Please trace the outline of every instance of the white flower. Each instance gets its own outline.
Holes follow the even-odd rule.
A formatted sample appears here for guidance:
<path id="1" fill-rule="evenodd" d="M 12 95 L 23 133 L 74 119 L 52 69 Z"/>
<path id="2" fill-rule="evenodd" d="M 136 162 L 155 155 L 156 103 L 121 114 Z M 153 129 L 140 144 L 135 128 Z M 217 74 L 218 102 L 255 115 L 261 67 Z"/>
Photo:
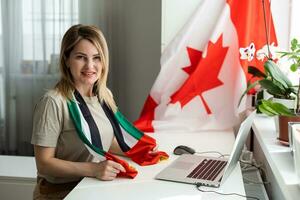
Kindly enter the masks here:
<path id="1" fill-rule="evenodd" d="M 253 60 L 255 51 L 256 50 L 255 47 L 254 43 L 251 43 L 248 47 L 242 48 L 239 49 L 240 54 L 240 56 L 241 54 L 240 59 L 244 60 L 247 59 L 249 61 Z"/>
<path id="2" fill-rule="evenodd" d="M 273 42 L 270 46 L 269 44 L 270 54 L 272 55 L 270 55 L 272 60 L 279 59 L 281 55 L 279 54 L 281 53 L 277 53 L 281 51 L 279 47 L 278 46 L 274 46 L 274 44 Z M 257 59 L 262 61 L 266 57 L 268 57 L 268 46 L 267 44 L 265 45 L 260 49 L 256 52 L 256 57 Z"/>

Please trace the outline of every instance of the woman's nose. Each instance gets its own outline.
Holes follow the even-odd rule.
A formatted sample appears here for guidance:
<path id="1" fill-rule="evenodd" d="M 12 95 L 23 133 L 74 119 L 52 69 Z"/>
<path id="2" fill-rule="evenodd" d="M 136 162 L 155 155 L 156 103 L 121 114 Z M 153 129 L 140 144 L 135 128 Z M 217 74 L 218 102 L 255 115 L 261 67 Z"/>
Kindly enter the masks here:
<path id="1" fill-rule="evenodd" d="M 93 59 L 87 59 L 86 66 L 89 68 L 93 68 L 94 67 L 94 63 Z"/>

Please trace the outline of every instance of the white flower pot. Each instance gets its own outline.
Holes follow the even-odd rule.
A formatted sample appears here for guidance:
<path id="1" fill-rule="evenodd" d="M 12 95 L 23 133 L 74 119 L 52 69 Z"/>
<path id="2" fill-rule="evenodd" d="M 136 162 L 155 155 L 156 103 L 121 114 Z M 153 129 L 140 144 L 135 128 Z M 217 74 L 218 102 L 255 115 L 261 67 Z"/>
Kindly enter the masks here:
<path id="1" fill-rule="evenodd" d="M 276 98 L 272 95 L 267 92 L 268 91 L 264 89 L 263 92 L 263 97 L 265 100 L 272 99 L 273 103 L 274 102 L 280 103 L 284 105 L 290 109 L 294 109 L 296 105 L 296 103 L 295 99 L 286 99 Z"/>
<path id="2" fill-rule="evenodd" d="M 274 95 L 269 94 L 265 88 L 263 91 L 263 99 L 267 100 L 274 97 L 272 96 Z"/>
<path id="3" fill-rule="evenodd" d="M 275 98 L 273 97 L 272 101 L 278 103 L 280 103 L 284 105 L 288 108 L 290 109 L 294 109 L 295 107 L 296 100 L 295 102 L 295 100 L 287 99 L 283 99 Z"/>

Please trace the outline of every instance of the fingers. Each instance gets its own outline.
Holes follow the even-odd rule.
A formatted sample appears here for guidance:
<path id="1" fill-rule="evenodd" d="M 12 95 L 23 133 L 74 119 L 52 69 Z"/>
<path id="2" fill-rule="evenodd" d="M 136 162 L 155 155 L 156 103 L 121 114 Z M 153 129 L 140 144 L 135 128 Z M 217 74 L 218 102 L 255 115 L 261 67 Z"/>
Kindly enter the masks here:
<path id="1" fill-rule="evenodd" d="M 102 180 L 111 180 L 115 179 L 120 172 L 124 172 L 126 171 L 122 165 L 116 162 L 109 160 L 108 160 L 98 163 L 98 168 L 95 170 L 97 170 L 95 178 Z"/>
<path id="2" fill-rule="evenodd" d="M 121 172 L 126 172 L 125 168 L 120 164 L 116 162 L 112 161 L 108 161 L 114 169 L 118 170 L 119 171 L 118 174 L 121 170 Z"/>
<path id="3" fill-rule="evenodd" d="M 152 154 L 156 154 L 154 153 L 158 152 L 158 145 L 156 145 L 153 149 L 153 150 L 148 153 Z"/>
<path id="4" fill-rule="evenodd" d="M 104 171 L 103 177 L 102 175 L 101 180 L 108 181 L 114 180 L 117 176 L 118 173 L 117 173 L 106 171 L 105 173 Z"/>

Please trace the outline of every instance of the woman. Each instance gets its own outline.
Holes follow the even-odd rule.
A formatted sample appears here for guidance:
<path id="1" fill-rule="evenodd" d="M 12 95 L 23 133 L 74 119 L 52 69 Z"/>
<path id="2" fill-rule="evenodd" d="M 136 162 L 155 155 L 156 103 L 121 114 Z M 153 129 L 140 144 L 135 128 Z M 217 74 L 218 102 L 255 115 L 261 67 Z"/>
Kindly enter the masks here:
<path id="1" fill-rule="evenodd" d="M 74 25 L 64 35 L 61 46 L 60 59 L 60 64 L 61 78 L 53 90 L 47 92 L 41 99 L 35 108 L 33 120 L 33 124 L 32 145 L 33 143 L 38 173 L 38 179 L 34 194 L 34 199 L 46 199 L 50 198 L 61 199 L 65 197 L 76 185 L 83 177 L 94 177 L 100 180 L 106 181 L 115 179 L 118 174 L 128 174 L 130 170 L 135 171 L 126 164 L 115 157 L 110 153 L 125 155 L 124 153 L 135 161 L 145 157 L 144 155 L 150 155 L 153 150 L 155 141 L 151 144 L 148 152 L 142 152 L 143 156 L 137 156 L 129 153 L 131 148 L 123 144 L 124 140 L 116 134 L 120 128 L 117 124 L 116 118 L 112 115 L 118 111 L 111 93 L 106 86 L 108 72 L 109 60 L 107 44 L 103 35 L 100 30 L 93 26 Z M 162 158 L 161 154 L 156 156 L 155 162 Z M 102 153 L 104 159 L 93 155 Z M 76 121 L 79 117 L 79 125 Z M 163 157 L 168 157 L 163 153 Z M 84 129 L 85 124 L 87 128 Z"/>

